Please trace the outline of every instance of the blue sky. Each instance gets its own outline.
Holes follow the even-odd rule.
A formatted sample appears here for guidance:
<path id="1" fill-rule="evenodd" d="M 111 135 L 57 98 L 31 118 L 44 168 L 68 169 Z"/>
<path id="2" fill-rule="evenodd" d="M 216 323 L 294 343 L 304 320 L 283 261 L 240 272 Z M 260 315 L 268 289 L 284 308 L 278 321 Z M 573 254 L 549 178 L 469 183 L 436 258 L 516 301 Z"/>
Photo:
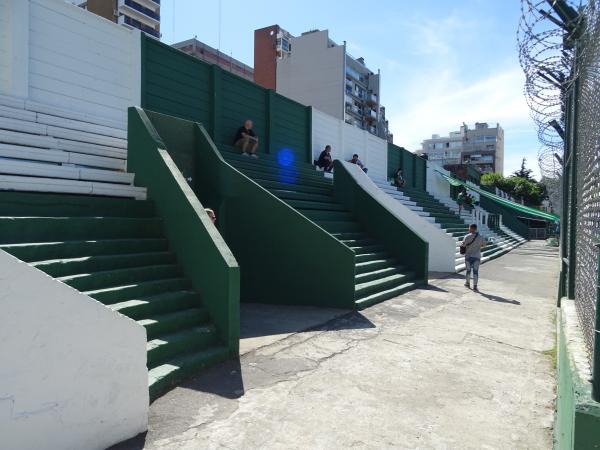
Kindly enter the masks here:
<path id="1" fill-rule="evenodd" d="M 161 5 L 161 22 L 162 40 L 169 44 L 194 37 L 214 47 L 219 46 L 219 21 L 220 25 L 220 49 L 247 64 L 253 66 L 253 30 L 276 23 L 296 36 L 307 29 L 328 29 L 332 38 L 339 43 L 346 40 L 349 52 L 356 57 L 363 56 L 370 70 L 382 69 L 382 99 L 396 143 L 414 151 L 420 147 L 420 142 L 432 134 L 443 134 L 458 129 L 462 121 L 472 125 L 475 121 L 499 122 L 505 131 L 505 175 L 518 169 L 522 158 L 526 157 L 535 174 L 539 173 L 536 156 L 539 146 L 523 93 L 524 78 L 518 62 L 516 46 L 516 31 L 520 14 L 520 0 L 423 0 L 419 2 L 403 0 L 358 1 L 290 0 L 286 2 L 266 0 L 249 1 L 229 0 L 162 0 Z"/>

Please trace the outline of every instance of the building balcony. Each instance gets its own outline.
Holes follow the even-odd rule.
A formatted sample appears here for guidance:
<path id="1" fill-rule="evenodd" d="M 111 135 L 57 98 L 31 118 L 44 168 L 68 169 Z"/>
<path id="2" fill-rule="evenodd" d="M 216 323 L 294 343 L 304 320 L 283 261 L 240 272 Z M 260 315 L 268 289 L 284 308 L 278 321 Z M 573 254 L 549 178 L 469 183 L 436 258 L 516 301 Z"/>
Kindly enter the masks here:
<path id="1" fill-rule="evenodd" d="M 373 120 L 377 120 L 377 112 L 371 109 L 365 109 L 364 111 L 364 115 L 366 119 L 373 121 Z"/>
<path id="2" fill-rule="evenodd" d="M 367 103 L 371 104 L 372 105 L 376 105 L 378 101 L 377 95 L 373 93 L 369 93 L 368 95 L 367 93 L 366 99 Z"/>
<path id="3" fill-rule="evenodd" d="M 158 0 L 136 0 L 140 5 L 154 12 L 158 12 L 158 11 L 160 7 L 160 1 Z"/>
<path id="4" fill-rule="evenodd" d="M 149 27 L 155 28 L 160 25 L 160 15 L 142 6 L 138 3 L 132 0 L 118 0 L 118 9 L 120 13 L 138 21 L 143 24 Z"/>
<path id="5" fill-rule="evenodd" d="M 122 25 L 124 24 L 141 30 L 141 31 L 158 39 L 160 39 L 161 36 L 159 31 L 153 27 L 144 24 L 128 16 L 122 15 L 118 19 L 118 23 Z"/>

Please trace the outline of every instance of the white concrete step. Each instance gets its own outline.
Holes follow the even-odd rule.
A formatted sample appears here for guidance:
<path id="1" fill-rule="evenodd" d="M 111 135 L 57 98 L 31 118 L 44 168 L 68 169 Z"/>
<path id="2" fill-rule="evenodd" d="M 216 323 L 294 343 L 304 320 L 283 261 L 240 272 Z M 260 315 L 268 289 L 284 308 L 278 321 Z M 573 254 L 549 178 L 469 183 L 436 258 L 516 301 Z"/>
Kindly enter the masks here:
<path id="1" fill-rule="evenodd" d="M 6 144 L 0 143 L 0 157 L 36 161 L 69 164 L 122 171 L 126 171 L 126 161 L 121 159 L 83 154 L 45 148 L 29 147 L 20 145 Z"/>
<path id="2" fill-rule="evenodd" d="M 64 118 L 76 120 L 82 122 L 123 130 L 127 130 L 127 124 L 128 123 L 100 117 L 93 115 L 65 109 L 15 97 L 0 95 L 0 105 L 32 112 L 41 113 Z"/>
<path id="3" fill-rule="evenodd" d="M 64 150 L 79 153 L 115 158 L 126 159 L 127 155 L 126 149 L 122 149 L 113 147 L 106 147 L 100 145 L 63 139 L 59 139 L 49 136 L 45 136 L 5 130 L 0 130 L 0 143 L 16 144 L 31 147 L 35 147 Z"/>
<path id="4" fill-rule="evenodd" d="M 41 162 L 34 162 L 12 159 L 0 158 L 0 174 L 13 175 L 19 175 L 48 178 L 57 178 L 78 180 L 97 181 L 129 185 L 133 185 L 134 174 L 109 170 L 105 170 L 61 165 L 53 163 Z"/>
<path id="5" fill-rule="evenodd" d="M 18 176 L 6 175 L 0 175 L 0 190 L 7 190 L 37 192 L 46 192 L 97 195 L 134 198 L 142 200 L 146 199 L 146 189 L 141 187 L 119 184 L 73 180 L 37 177 Z"/>

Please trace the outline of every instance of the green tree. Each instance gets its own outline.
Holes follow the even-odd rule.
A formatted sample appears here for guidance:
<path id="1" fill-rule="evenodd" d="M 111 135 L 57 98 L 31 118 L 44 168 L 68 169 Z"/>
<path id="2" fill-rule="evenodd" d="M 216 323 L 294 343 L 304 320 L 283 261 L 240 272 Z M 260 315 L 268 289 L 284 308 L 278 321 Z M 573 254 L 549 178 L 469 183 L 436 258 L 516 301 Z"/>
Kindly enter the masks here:
<path id="1" fill-rule="evenodd" d="M 531 175 L 533 171 L 531 170 L 533 169 L 527 169 L 525 163 L 526 165 L 526 158 L 523 158 L 520 170 L 514 172 L 513 175 L 517 177 L 522 178 L 529 181 L 535 181 L 535 180 Z"/>
<path id="2" fill-rule="evenodd" d="M 496 173 L 488 173 L 481 176 L 481 185 L 496 187 L 501 190 L 518 199 L 522 199 L 525 204 L 532 206 L 540 206 L 543 200 L 547 198 L 547 190 L 545 185 L 537 181 L 531 176 L 532 170 L 526 168 L 526 159 L 523 158 L 520 170 L 516 171 L 510 177 L 504 177 L 500 174 Z"/>

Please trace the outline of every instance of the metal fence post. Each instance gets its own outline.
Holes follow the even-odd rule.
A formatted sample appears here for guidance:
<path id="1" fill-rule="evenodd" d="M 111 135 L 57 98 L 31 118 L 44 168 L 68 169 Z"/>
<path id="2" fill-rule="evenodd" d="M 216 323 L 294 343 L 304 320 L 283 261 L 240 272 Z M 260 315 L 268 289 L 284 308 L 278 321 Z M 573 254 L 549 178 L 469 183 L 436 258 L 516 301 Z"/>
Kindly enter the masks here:
<path id="1" fill-rule="evenodd" d="M 596 282 L 596 299 L 595 316 L 594 339 L 592 361 L 592 396 L 595 401 L 600 401 L 600 251 L 598 253 L 598 265 L 597 272 L 598 274 Z M 596 248 L 600 250 L 600 244 L 600 243 L 596 244 Z"/>

